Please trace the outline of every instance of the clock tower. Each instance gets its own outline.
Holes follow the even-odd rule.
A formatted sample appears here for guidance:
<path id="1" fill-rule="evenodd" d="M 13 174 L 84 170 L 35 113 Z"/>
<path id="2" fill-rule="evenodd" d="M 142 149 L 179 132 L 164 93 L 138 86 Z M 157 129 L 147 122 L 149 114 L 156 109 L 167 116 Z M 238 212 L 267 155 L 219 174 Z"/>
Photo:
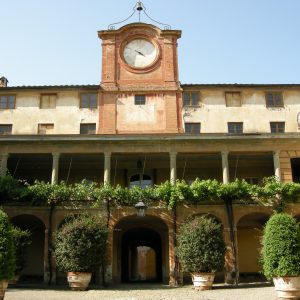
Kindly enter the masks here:
<path id="1" fill-rule="evenodd" d="M 100 92 L 99 134 L 132 134 L 175 133 L 182 132 L 181 111 L 181 91 L 178 74 L 177 40 L 181 35 L 181 31 L 167 29 L 163 30 L 153 25 L 139 22 L 126 25 L 116 30 L 114 29 L 99 31 L 98 35 L 102 41 L 102 76 Z"/>

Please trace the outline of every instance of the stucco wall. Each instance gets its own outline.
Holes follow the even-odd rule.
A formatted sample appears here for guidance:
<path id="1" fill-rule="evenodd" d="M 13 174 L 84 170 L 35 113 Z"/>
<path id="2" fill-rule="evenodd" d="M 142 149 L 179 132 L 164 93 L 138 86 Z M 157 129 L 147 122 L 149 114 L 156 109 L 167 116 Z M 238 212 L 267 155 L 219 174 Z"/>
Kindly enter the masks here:
<path id="1" fill-rule="evenodd" d="M 244 133 L 270 133 L 270 122 L 286 122 L 285 128 L 285 132 L 300 132 L 297 122 L 297 116 L 300 111 L 300 90 L 283 90 L 283 96 L 284 108 L 266 108 L 265 94 L 269 90 L 245 89 L 234 89 L 228 91 L 237 91 L 241 92 L 241 107 L 226 107 L 225 94 L 225 89 L 214 88 L 212 89 L 203 89 L 199 90 L 200 94 L 200 107 L 183 107 L 183 122 L 201 122 L 201 133 L 227 133 L 227 122 L 243 122 Z"/>
<path id="2" fill-rule="evenodd" d="M 12 133 L 15 134 L 38 134 L 38 123 L 54 123 L 54 134 L 79 134 L 80 130 L 80 123 L 94 123 L 98 124 L 98 109 L 83 109 L 79 108 L 80 100 L 80 95 L 79 91 L 62 91 L 57 93 L 56 105 L 56 109 L 40 109 L 40 92 L 20 92 L 16 93 L 16 105 L 15 109 L 10 109 L 0 110 L 0 124 L 13 124 Z"/>

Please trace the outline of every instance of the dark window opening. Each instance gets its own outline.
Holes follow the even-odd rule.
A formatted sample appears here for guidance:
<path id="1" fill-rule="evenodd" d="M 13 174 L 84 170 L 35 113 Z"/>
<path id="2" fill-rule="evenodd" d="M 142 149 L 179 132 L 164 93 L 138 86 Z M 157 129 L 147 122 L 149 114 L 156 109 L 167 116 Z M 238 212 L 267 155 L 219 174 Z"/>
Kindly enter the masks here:
<path id="1" fill-rule="evenodd" d="M 270 122 L 270 127 L 271 133 L 284 133 L 285 131 L 285 122 Z"/>
<path id="2" fill-rule="evenodd" d="M 80 124 L 80 134 L 95 134 L 96 132 L 96 124 L 94 123 L 90 123 L 88 124 Z"/>
<path id="3" fill-rule="evenodd" d="M 266 106 L 269 107 L 283 107 L 283 100 L 282 93 L 277 92 L 275 93 L 266 93 Z"/>
<path id="4" fill-rule="evenodd" d="M 293 182 L 300 183 L 300 158 L 292 158 L 291 161 L 292 174 Z"/>
<path id="5" fill-rule="evenodd" d="M 0 109 L 14 109 L 15 107 L 15 98 L 17 98 L 13 95 L 1 95 L 0 98 Z"/>
<path id="6" fill-rule="evenodd" d="M 199 92 L 184 92 L 183 95 L 183 105 L 186 106 L 199 106 Z"/>
<path id="7" fill-rule="evenodd" d="M 12 124 L 0 124 L 0 133 L 1 135 L 12 134 Z"/>
<path id="8" fill-rule="evenodd" d="M 153 184 L 152 177 L 146 174 L 135 174 L 130 177 L 129 188 L 133 188 L 131 187 L 136 186 L 143 188 L 141 189 L 145 189 L 147 187 L 151 187 Z"/>
<path id="9" fill-rule="evenodd" d="M 243 132 L 243 123 L 241 122 L 228 122 L 228 133 L 233 134 L 242 134 Z"/>
<path id="10" fill-rule="evenodd" d="M 145 105 L 146 103 L 146 96 L 144 95 L 135 95 L 135 105 Z"/>
<path id="11" fill-rule="evenodd" d="M 191 133 L 195 134 L 200 133 L 201 127 L 201 123 L 185 123 L 185 133 Z"/>
<path id="12" fill-rule="evenodd" d="M 97 108 L 97 94 L 93 93 L 95 94 L 81 94 L 80 103 L 80 108 L 91 108 L 89 109 Z"/>

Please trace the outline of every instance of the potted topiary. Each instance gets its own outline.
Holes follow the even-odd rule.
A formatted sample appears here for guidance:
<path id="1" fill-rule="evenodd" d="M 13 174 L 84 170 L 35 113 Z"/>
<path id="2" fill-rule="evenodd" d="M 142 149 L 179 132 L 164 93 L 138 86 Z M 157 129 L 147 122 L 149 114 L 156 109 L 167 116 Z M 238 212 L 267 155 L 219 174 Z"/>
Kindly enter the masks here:
<path id="1" fill-rule="evenodd" d="M 102 265 L 104 260 L 105 254 L 108 231 L 101 219 L 85 214 L 83 215 L 76 215 L 69 218 L 58 231 L 55 236 L 55 254 L 57 267 L 62 271 L 67 273 L 68 282 L 72 290 L 86 290 L 91 279 L 92 272 L 96 270 L 96 268 Z"/>
<path id="2" fill-rule="evenodd" d="M 14 279 L 9 282 L 11 284 L 16 284 L 20 276 L 20 274 L 23 269 L 25 265 L 25 257 L 27 248 L 31 243 L 31 232 L 28 230 L 23 230 L 18 227 L 14 226 L 12 229 L 16 258 L 16 267 Z"/>
<path id="3" fill-rule="evenodd" d="M 176 251 L 183 270 L 191 273 L 194 286 L 196 290 L 206 290 L 211 289 L 215 274 L 214 273 L 223 269 L 224 267 L 225 245 L 222 232 L 221 225 L 217 223 L 214 219 L 206 216 L 198 216 L 182 225 L 179 232 L 178 245 Z"/>
<path id="4" fill-rule="evenodd" d="M 15 271 L 15 250 L 13 242 L 13 238 L 12 227 L 10 223 L 7 215 L 0 209 L 0 300 L 4 299 L 4 295 L 8 284 L 8 281 L 14 277 Z"/>
<path id="5" fill-rule="evenodd" d="M 297 299 L 300 298 L 300 232 L 299 225 L 293 217 L 284 213 L 280 213 L 272 216 L 266 224 L 262 241 L 262 250 L 263 274 L 269 279 L 273 278 L 276 291 L 279 298 Z"/>

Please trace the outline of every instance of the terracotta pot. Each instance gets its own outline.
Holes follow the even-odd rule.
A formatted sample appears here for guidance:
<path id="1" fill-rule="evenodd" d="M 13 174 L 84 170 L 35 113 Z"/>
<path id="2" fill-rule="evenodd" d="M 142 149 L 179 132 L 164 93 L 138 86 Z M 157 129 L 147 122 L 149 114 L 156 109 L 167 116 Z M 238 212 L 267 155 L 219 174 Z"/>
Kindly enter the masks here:
<path id="1" fill-rule="evenodd" d="M 207 290 L 211 290 L 215 275 L 214 273 L 192 273 L 192 278 L 193 284 L 195 289 L 200 291 Z"/>
<path id="2" fill-rule="evenodd" d="M 70 286 L 72 290 L 81 291 L 82 291 L 86 290 L 90 282 L 92 273 L 80 272 L 68 272 L 67 274 L 67 278 Z"/>
<path id="3" fill-rule="evenodd" d="M 277 297 L 283 299 L 300 299 L 300 277 L 274 277 L 273 280 L 274 281 L 275 289 L 277 292 Z"/>
<path id="4" fill-rule="evenodd" d="M 5 292 L 8 285 L 8 281 L 7 280 L 3 280 L 1 281 L 0 282 L 0 300 L 3 300 L 4 298 Z"/>

